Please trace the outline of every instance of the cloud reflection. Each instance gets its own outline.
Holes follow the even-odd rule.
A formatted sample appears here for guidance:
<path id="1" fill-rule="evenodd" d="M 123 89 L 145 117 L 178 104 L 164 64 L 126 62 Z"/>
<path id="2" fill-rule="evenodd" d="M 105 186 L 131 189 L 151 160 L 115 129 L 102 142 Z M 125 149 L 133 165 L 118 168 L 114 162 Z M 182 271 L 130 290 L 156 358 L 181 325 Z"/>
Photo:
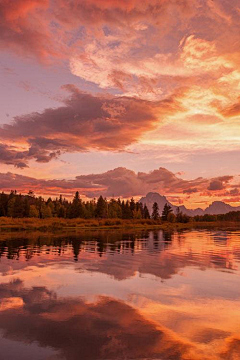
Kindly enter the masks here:
<path id="1" fill-rule="evenodd" d="M 27 289 L 19 279 L 11 283 L 0 285 L 0 299 L 11 297 L 21 298 L 24 304 L 21 309 L 9 308 L 0 313 L 0 327 L 4 332 L 4 337 L 27 343 L 38 342 L 41 347 L 51 347 L 59 350 L 64 359 L 70 360 L 79 358 L 86 359 L 160 359 L 166 360 L 173 359 L 177 360 L 190 359 L 208 359 L 196 353 L 192 345 L 179 339 L 167 329 L 145 318 L 134 308 L 118 300 L 106 297 L 99 297 L 95 302 L 90 303 L 78 298 L 57 298 L 55 294 L 43 287 Z"/>

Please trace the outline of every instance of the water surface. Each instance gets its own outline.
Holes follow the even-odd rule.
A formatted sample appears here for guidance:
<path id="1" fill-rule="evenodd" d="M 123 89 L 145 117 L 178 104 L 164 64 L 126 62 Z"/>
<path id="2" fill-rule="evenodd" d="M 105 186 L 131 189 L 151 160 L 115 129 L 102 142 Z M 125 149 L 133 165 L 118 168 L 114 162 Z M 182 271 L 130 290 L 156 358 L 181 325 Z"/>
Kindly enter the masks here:
<path id="1" fill-rule="evenodd" d="M 240 231 L 215 231 L 205 230 L 168 233 L 160 231 L 134 232 L 125 233 L 118 231 L 86 232 L 75 235 L 44 235 L 34 234 L 0 235 L 0 360 L 64 359 L 66 360 L 109 359 L 208 360 L 240 360 Z"/>

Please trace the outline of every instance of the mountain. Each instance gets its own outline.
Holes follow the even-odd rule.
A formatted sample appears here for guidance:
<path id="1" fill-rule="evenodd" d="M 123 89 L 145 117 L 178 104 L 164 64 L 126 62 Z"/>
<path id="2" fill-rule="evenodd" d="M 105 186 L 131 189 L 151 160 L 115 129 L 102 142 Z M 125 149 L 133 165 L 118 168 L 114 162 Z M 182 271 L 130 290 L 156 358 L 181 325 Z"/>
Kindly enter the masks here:
<path id="1" fill-rule="evenodd" d="M 147 197 L 143 197 L 138 201 L 140 202 L 144 205 L 146 204 L 151 214 L 152 210 L 152 207 L 154 202 L 157 202 L 159 207 L 159 213 L 161 214 L 166 203 L 172 207 L 173 208 L 175 207 L 169 202 L 165 196 L 162 196 L 158 193 L 149 192 L 146 196 Z"/>
<path id="2" fill-rule="evenodd" d="M 185 214 L 189 216 L 192 216 L 208 214 L 214 215 L 221 214 L 225 214 L 232 211 L 240 211 L 240 206 L 236 207 L 234 207 L 230 205 L 220 201 L 215 201 L 204 210 L 200 208 L 194 209 L 187 209 L 184 205 L 180 206 L 179 207 L 180 211 Z M 143 197 L 139 200 L 143 205 L 146 204 L 151 214 L 152 210 L 153 202 L 157 202 L 159 207 L 159 213 L 161 214 L 164 207 L 166 203 L 172 207 L 174 213 L 176 213 L 178 206 L 173 205 L 168 201 L 166 197 L 159 194 L 159 193 L 154 192 L 150 192 L 145 196 L 147 197 Z"/>
<path id="3" fill-rule="evenodd" d="M 146 204 L 151 214 L 153 203 L 157 201 L 159 208 L 159 213 L 161 214 L 166 203 L 171 206 L 174 212 L 175 213 L 176 213 L 178 206 L 176 206 L 170 203 L 165 196 L 163 196 L 158 193 L 153 192 L 149 192 L 146 196 L 147 197 L 143 197 L 139 200 L 143 205 Z M 205 214 L 203 210 L 199 208 L 194 210 L 190 209 L 188 209 L 183 205 L 179 207 L 180 211 L 185 214 L 189 215 L 190 216 L 201 215 Z"/>
<path id="4" fill-rule="evenodd" d="M 236 207 L 234 207 L 230 205 L 220 201 L 214 201 L 210 206 L 205 209 L 205 214 L 225 214 L 232 211 L 240 211 L 240 206 Z"/>

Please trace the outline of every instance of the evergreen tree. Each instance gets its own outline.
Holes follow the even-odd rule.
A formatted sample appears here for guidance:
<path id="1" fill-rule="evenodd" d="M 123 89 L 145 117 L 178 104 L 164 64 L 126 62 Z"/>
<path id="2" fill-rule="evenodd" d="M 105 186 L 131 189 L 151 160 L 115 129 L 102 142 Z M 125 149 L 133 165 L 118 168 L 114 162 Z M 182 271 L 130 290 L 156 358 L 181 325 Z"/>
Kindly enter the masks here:
<path id="1" fill-rule="evenodd" d="M 112 199 L 108 201 L 101 196 L 97 201 L 93 200 L 84 202 L 81 200 L 78 192 L 77 191 L 71 203 L 61 196 L 58 198 L 45 200 L 41 197 L 36 197 L 31 191 L 26 195 L 17 194 L 17 191 L 11 191 L 10 194 L 0 193 L 0 217 L 4 216 L 21 218 L 26 217 L 33 217 L 46 218 L 50 217 L 71 218 L 86 218 L 84 219 L 103 218 L 134 219 L 149 219 L 150 215 L 147 206 L 139 202 L 135 202 L 133 198 L 129 201 L 125 201 Z M 172 222 L 176 221 L 184 223 L 190 221 L 191 218 L 177 210 L 176 217 L 173 213 L 171 207 L 166 204 L 163 211 L 163 220 Z M 240 221 L 240 213 L 233 212 L 225 215 L 207 215 L 194 217 L 195 221 L 206 221 L 229 220 Z M 153 213 L 151 217 L 156 220 L 159 219 L 159 210 L 156 202 L 153 207 Z"/>
<path id="2" fill-rule="evenodd" d="M 106 218 L 107 216 L 107 203 L 106 199 L 104 199 L 101 195 L 98 199 L 96 207 L 96 217 L 99 218 Z"/>
<path id="3" fill-rule="evenodd" d="M 25 217 L 29 217 L 30 205 L 29 201 L 28 196 L 26 196 L 23 201 L 23 216 Z"/>
<path id="4" fill-rule="evenodd" d="M 15 198 L 14 196 L 10 197 L 9 195 L 9 199 L 7 205 L 7 216 L 9 217 L 13 217 L 14 215 Z"/>
<path id="5" fill-rule="evenodd" d="M 171 207 L 171 206 L 166 203 L 163 209 L 162 214 L 162 219 L 163 221 L 167 221 L 168 219 L 169 214 L 173 211 Z"/>
<path id="6" fill-rule="evenodd" d="M 60 218 L 65 218 L 66 216 L 66 209 L 61 203 L 60 206 L 58 208 L 57 216 Z"/>
<path id="7" fill-rule="evenodd" d="M 178 206 L 176 213 L 176 222 L 177 222 L 181 223 L 183 220 L 183 213 L 181 212 L 179 207 Z"/>
<path id="8" fill-rule="evenodd" d="M 108 217 L 111 218 L 121 218 L 122 214 L 121 206 L 119 205 L 118 201 L 114 200 L 116 199 L 111 199 L 109 203 L 108 204 Z"/>
<path id="9" fill-rule="evenodd" d="M 176 221 L 176 217 L 174 213 L 173 212 L 169 212 L 168 217 L 167 215 L 167 220 L 168 222 L 173 223 Z"/>
<path id="10" fill-rule="evenodd" d="M 143 210 L 143 218 L 146 219 L 150 219 L 150 216 L 148 208 L 145 203 Z"/>
<path id="11" fill-rule="evenodd" d="M 130 208 L 131 214 L 131 218 L 135 217 L 134 216 L 134 214 L 136 207 L 135 202 L 133 198 L 131 198 L 129 206 Z"/>
<path id="12" fill-rule="evenodd" d="M 21 195 L 19 195 L 14 197 L 14 204 L 12 212 L 12 216 L 15 218 L 22 218 L 24 215 L 24 205 L 23 200 Z"/>
<path id="13" fill-rule="evenodd" d="M 72 218 L 78 218 L 83 217 L 83 207 L 82 202 L 79 195 L 79 194 L 78 190 L 75 194 L 72 204 L 70 205 L 69 212 L 69 217 Z"/>
<path id="14" fill-rule="evenodd" d="M 160 218 L 159 211 L 159 207 L 157 203 L 158 202 L 154 202 L 152 209 L 152 219 L 155 220 L 159 220 Z"/>
<path id="15" fill-rule="evenodd" d="M 0 196 L 0 216 L 7 216 L 8 206 L 8 200 L 9 196 L 6 194 L 2 192 Z"/>
<path id="16" fill-rule="evenodd" d="M 123 200 L 122 205 L 122 218 L 125 219 L 131 219 L 132 217 L 132 213 L 130 207 L 130 206 L 128 199 L 125 203 Z"/>

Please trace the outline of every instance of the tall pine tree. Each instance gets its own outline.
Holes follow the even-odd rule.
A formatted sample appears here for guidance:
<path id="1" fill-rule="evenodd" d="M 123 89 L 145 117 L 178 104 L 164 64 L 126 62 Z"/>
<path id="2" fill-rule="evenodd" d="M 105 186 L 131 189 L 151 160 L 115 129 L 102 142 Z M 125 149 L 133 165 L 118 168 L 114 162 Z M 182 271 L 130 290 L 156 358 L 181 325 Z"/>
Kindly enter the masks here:
<path id="1" fill-rule="evenodd" d="M 152 219 L 155 220 L 159 220 L 160 218 L 159 211 L 159 207 L 157 203 L 158 202 L 154 202 L 152 209 Z"/>

